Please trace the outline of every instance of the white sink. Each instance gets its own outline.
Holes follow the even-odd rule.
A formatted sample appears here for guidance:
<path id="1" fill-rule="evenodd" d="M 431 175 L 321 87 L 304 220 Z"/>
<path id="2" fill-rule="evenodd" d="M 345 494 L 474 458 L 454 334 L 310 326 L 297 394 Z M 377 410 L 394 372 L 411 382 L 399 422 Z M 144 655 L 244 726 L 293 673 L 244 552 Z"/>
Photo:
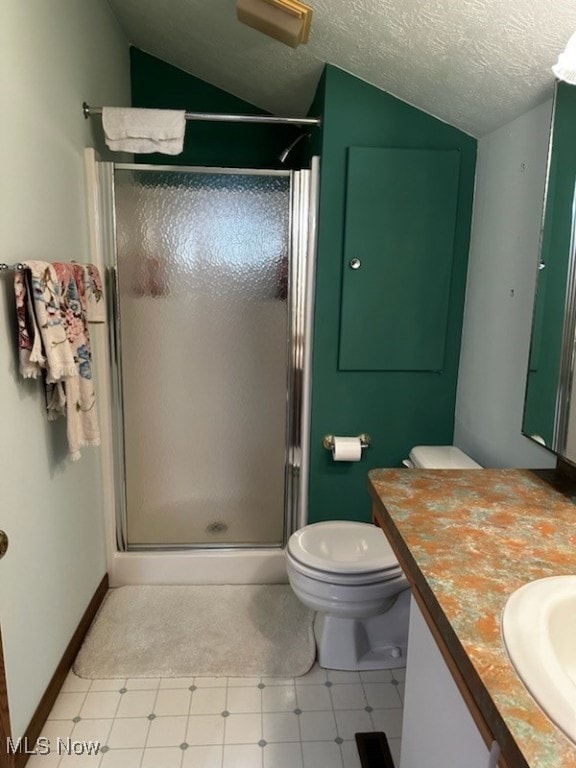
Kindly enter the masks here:
<path id="1" fill-rule="evenodd" d="M 510 596 L 504 608 L 502 628 L 505 646 L 511 661 L 519 676 L 534 698 L 548 717 L 576 744 L 576 575 L 544 578 L 524 585 Z"/>

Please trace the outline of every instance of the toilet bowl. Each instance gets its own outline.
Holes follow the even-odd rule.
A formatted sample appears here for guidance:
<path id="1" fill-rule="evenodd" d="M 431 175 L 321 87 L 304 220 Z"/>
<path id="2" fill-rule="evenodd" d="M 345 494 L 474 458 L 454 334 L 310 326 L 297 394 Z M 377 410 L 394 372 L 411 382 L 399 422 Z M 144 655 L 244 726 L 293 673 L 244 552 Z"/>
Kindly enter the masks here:
<path id="1" fill-rule="evenodd" d="M 372 524 L 344 521 L 328 521 L 305 526 L 290 537 L 286 551 L 288 578 L 293 591 L 302 602 L 316 612 L 314 628 L 319 666 L 331 669 L 362 670 L 391 668 L 405 665 L 409 600 L 409 585 L 382 530 Z"/>
<path id="2" fill-rule="evenodd" d="M 410 593 L 409 584 L 382 530 L 373 524 L 348 521 L 328 521 L 306 525 L 290 536 L 286 550 L 288 580 L 295 594 L 305 605 L 317 612 L 314 623 L 318 662 L 324 668 L 346 670 L 369 670 L 401 667 L 406 665 L 406 655 Z M 419 468 L 482 468 L 455 446 L 418 446 L 410 452 L 409 466 Z"/>

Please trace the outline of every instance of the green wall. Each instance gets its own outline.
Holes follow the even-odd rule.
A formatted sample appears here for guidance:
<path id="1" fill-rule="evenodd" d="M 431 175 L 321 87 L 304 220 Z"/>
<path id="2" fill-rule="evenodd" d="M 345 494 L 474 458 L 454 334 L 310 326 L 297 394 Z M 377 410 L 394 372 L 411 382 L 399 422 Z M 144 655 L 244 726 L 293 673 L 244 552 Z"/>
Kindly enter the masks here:
<path id="1" fill-rule="evenodd" d="M 298 134 L 298 129 L 286 126 L 204 123 L 187 123 L 185 150 L 181 156 L 148 155 L 138 158 L 143 162 L 232 167 L 308 167 L 311 153 L 321 155 L 321 182 L 318 237 L 314 350 L 309 521 L 339 518 L 370 520 L 370 503 L 366 488 L 366 474 L 371 467 L 398 466 L 413 445 L 452 443 L 460 338 L 464 299 L 476 152 L 476 140 L 335 67 L 326 66 L 309 114 L 323 117 L 322 129 L 311 129 L 311 141 L 302 141 L 285 166 L 279 164 L 278 155 Z M 442 373 L 338 371 L 338 359 L 345 204 L 347 151 L 349 146 L 439 149 L 455 149 L 460 151 L 460 178 L 454 263 L 452 275 L 444 367 Z M 131 53 L 132 105 L 151 108 L 184 108 L 190 111 L 262 114 L 262 110 L 133 47 Z M 367 431 L 374 441 L 359 464 L 333 463 L 321 444 L 324 434 L 354 435 Z M 402 327 L 390 330 L 401 335 Z"/>
<path id="2" fill-rule="evenodd" d="M 418 444 L 443 444 L 452 442 L 456 390 L 465 288 L 477 142 L 471 137 L 333 66 L 327 65 L 313 108 L 323 105 L 323 127 L 321 139 L 321 182 L 318 239 L 314 344 L 309 517 L 311 522 L 329 519 L 370 520 L 370 507 L 366 476 L 370 467 L 399 466 L 412 446 Z M 338 358 L 342 268 L 344 233 L 347 148 L 351 146 L 440 149 L 460 150 L 460 175 L 454 262 L 451 282 L 445 360 L 443 373 L 338 371 Z M 334 463 L 322 445 L 324 434 L 356 435 L 367 431 L 372 436 L 372 445 L 360 463 Z M 403 329 L 395 326 L 390 332 L 401 334 Z"/>
<path id="3" fill-rule="evenodd" d="M 283 166 L 277 157 L 301 132 L 300 128 L 291 126 L 262 124 L 204 122 L 188 121 L 186 129 L 184 151 L 176 156 L 154 154 L 137 156 L 137 162 L 194 166 L 266 168 L 300 168 L 306 151 L 306 139 L 299 143 Z M 165 109 L 184 109 L 188 111 L 239 114 L 268 114 L 262 110 L 163 61 L 132 47 L 130 51 L 132 100 L 132 106 L 137 107 Z"/>

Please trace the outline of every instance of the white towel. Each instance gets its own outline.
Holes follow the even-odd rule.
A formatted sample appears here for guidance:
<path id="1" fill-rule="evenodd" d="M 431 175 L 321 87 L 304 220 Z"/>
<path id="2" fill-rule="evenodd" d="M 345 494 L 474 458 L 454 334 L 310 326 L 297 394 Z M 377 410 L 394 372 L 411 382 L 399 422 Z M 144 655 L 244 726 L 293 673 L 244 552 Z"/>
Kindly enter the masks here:
<path id="1" fill-rule="evenodd" d="M 185 110 L 158 110 L 148 109 L 103 107 L 102 117 L 107 146 L 114 151 L 122 151 L 134 153 L 147 153 L 158 152 L 171 155 L 182 153 L 185 130 Z"/>

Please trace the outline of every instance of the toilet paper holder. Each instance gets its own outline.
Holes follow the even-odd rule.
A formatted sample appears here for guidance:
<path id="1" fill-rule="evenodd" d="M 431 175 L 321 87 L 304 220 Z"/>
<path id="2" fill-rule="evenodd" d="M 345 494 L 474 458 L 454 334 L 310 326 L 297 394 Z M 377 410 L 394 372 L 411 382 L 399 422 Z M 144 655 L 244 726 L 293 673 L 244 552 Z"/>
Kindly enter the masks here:
<path id="1" fill-rule="evenodd" d="M 359 438 L 362 450 L 369 448 L 371 444 L 371 436 L 365 433 L 363 433 L 357 436 Z M 332 451 L 334 447 L 334 435 L 325 435 L 323 439 L 323 447 L 327 450 Z"/>

